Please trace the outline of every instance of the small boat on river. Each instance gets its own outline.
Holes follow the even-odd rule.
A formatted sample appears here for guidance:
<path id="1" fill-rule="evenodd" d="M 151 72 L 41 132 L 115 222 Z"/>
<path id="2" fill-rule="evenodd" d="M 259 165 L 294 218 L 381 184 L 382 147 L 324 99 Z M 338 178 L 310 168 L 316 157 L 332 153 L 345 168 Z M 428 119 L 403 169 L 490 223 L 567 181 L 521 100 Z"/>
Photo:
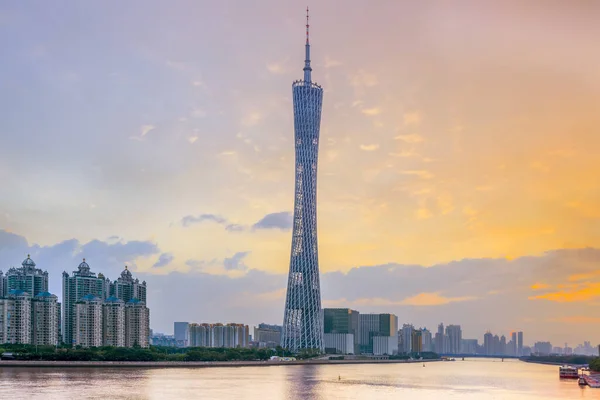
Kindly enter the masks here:
<path id="1" fill-rule="evenodd" d="M 579 377 L 578 369 L 575 367 L 567 365 L 564 365 L 559 367 L 559 377 L 562 379 L 578 379 Z"/>

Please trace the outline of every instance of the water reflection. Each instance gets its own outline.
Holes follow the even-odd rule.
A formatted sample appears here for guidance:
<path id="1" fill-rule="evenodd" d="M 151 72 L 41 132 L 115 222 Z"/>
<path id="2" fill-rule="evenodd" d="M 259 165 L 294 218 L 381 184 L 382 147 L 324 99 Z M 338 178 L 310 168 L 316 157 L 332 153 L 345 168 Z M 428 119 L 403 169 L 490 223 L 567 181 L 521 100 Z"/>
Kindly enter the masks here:
<path id="1" fill-rule="evenodd" d="M 295 400 L 306 400 L 304 399 L 318 400 L 322 399 L 319 389 L 319 375 L 321 366 L 317 365 L 311 365 L 307 366 L 301 366 L 285 367 L 288 369 L 288 373 L 286 377 L 286 399 Z"/>
<path id="2" fill-rule="evenodd" d="M 382 399 L 402 397 L 408 399 L 431 400 L 446 399 L 477 400 L 500 399 L 512 400 L 587 399 L 600 399 L 600 389 L 580 388 L 576 382 L 558 380 L 558 367 L 523 363 L 518 361 L 500 363 L 493 360 L 467 360 L 453 363 L 432 363 L 423 368 L 420 364 L 366 365 L 328 365 L 190 369 L 90 368 L 0 368 L 0 399 L 41 399 L 46 400 L 79 399 L 116 399 L 120 400 L 147 399 L 151 400 L 224 399 L 275 400 L 280 399 L 303 400 L 346 399 Z"/>

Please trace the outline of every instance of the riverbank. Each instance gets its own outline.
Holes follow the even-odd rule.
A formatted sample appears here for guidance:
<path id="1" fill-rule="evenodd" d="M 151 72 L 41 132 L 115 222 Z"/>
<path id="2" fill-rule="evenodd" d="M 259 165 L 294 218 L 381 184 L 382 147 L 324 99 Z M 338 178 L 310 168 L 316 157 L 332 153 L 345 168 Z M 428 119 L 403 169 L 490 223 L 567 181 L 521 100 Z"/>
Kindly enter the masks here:
<path id="1" fill-rule="evenodd" d="M 4 367 L 26 367 L 45 368 L 49 367 L 60 368 L 87 368 L 91 367 L 96 368 L 112 368 L 116 367 L 143 368 L 210 368 L 233 367 L 269 367 L 276 366 L 305 365 L 358 364 L 387 364 L 420 363 L 435 362 L 442 361 L 441 359 L 425 360 L 377 360 L 359 359 L 357 360 L 322 360 L 284 361 L 238 361 L 182 362 L 175 361 L 145 362 L 136 362 L 126 361 L 122 362 L 100 361 L 28 361 L 5 360 L 0 361 L 0 369 Z"/>
<path id="2" fill-rule="evenodd" d="M 521 358 L 520 361 L 537 364 L 558 366 L 567 365 L 568 365 L 581 367 L 590 365 L 587 363 L 576 363 L 564 361 L 542 361 L 534 360 L 523 358 Z"/>

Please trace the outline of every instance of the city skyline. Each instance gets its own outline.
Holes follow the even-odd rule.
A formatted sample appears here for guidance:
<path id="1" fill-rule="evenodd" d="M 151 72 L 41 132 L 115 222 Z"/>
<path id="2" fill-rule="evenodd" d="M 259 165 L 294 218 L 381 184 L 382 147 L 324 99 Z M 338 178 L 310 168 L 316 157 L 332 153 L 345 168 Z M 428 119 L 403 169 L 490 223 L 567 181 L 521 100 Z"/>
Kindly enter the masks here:
<path id="1" fill-rule="evenodd" d="M 600 324 L 595 314 L 600 297 L 600 239 L 597 205 L 600 162 L 591 150 L 598 146 L 600 92 L 594 4 L 534 1 L 488 4 L 467 0 L 430 7 L 425 2 L 349 3 L 342 9 L 332 4 L 310 4 L 317 46 L 312 49 L 325 91 L 319 186 L 319 256 L 323 307 L 348 307 L 371 312 L 391 312 L 417 326 L 436 327 L 441 319 L 461 323 L 465 338 L 484 332 L 524 331 L 529 336 L 556 343 L 578 343 L 592 339 Z M 5 271 L 29 255 L 51 276 L 48 292 L 61 296 L 60 273 L 74 270 L 84 256 L 95 270 L 117 277 L 126 264 L 148 287 L 153 329 L 166 331 L 174 320 L 282 321 L 292 226 L 294 161 L 290 85 L 303 61 L 295 45 L 302 39 L 303 7 L 268 0 L 250 4 L 182 2 L 175 7 L 156 1 L 115 6 L 82 5 L 83 13 L 61 10 L 42 2 L 33 7 L 20 3 L 0 5 L 0 30 L 7 60 L 0 68 L 0 131 L 0 270 Z M 490 318 L 474 317 L 484 311 Z"/>
<path id="2" fill-rule="evenodd" d="M 565 342 L 560 346 L 556 346 L 542 337 L 523 341 L 523 331 L 499 332 L 500 336 L 488 329 L 483 333 L 473 335 L 469 338 L 462 337 L 462 326 L 458 324 L 449 324 L 444 329 L 444 322 L 438 323 L 438 334 L 434 337 L 428 328 L 404 321 L 403 326 L 397 331 L 398 336 L 402 336 L 405 327 L 422 332 L 428 331 L 428 339 L 432 346 L 441 346 L 446 350 L 442 354 L 459 354 L 456 349 L 460 348 L 460 340 L 473 341 L 483 350 L 486 346 L 486 335 L 494 339 L 496 348 L 502 342 L 503 352 L 491 352 L 487 355 L 523 355 L 523 348 L 533 349 L 539 345 L 543 348 L 550 347 L 554 354 L 595 354 L 599 347 L 589 344 L 593 341 L 586 340 L 569 343 Z M 44 290 L 48 287 L 49 273 L 37 268 L 33 259 L 28 255 L 22 263 L 22 268 L 9 270 L 6 275 L 0 269 L 0 299 L 13 299 L 19 296 L 29 299 L 35 298 L 39 301 L 52 301 L 56 304 L 58 297 Z M 146 283 L 133 278 L 131 273 L 126 266 L 118 279 L 112 282 L 100 272 L 97 278 L 95 273 L 90 273 L 88 265 L 84 258 L 74 273 L 74 277 L 82 274 L 93 279 L 98 279 L 103 282 L 101 292 L 107 292 L 99 296 L 109 296 L 109 292 L 113 294 L 108 297 L 102 307 L 133 305 L 141 302 L 137 299 L 142 299 L 141 305 L 145 304 L 146 296 Z M 397 325 L 398 319 L 396 315 L 387 313 L 361 312 L 347 308 L 324 308 L 324 327 L 325 333 L 332 328 L 334 321 L 340 322 L 340 318 L 327 313 L 343 311 L 350 311 L 355 324 L 359 324 L 359 315 L 380 318 L 384 316 L 394 316 Z M 165 334 L 169 336 L 178 337 L 178 324 L 185 324 L 187 330 L 188 326 L 223 326 L 221 323 L 203 323 L 174 322 L 174 335 Z M 258 323 L 258 327 L 265 326 L 269 329 L 279 329 L 283 332 L 283 325 Z M 101 304 L 102 298 L 92 295 L 87 295 L 83 299 Z M 256 324 L 246 322 L 242 324 L 228 322 L 226 326 L 254 326 L 256 331 Z M 440 341 L 444 336 L 449 338 L 448 342 Z M 373 326 L 379 326 L 379 318 Z M 157 330 L 154 334 L 165 335 Z M 63 330 L 66 325 L 63 320 L 62 326 Z M 63 271 L 63 279 L 67 274 Z M 507 332 L 511 336 L 504 336 Z M 38 293 L 37 297 L 31 294 Z M 16 290 L 10 288 L 22 288 Z M 64 311 L 62 315 L 67 316 Z"/>

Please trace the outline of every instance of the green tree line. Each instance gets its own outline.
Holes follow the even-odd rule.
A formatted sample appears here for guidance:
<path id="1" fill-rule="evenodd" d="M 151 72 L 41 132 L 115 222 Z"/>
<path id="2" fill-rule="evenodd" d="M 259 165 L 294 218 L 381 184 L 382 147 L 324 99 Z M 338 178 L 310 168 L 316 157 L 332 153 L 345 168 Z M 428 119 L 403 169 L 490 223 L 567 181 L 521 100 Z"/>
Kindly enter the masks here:
<path id="1" fill-rule="evenodd" d="M 595 372 L 600 372 L 600 357 L 595 357 L 589 364 L 590 369 L 594 371 Z"/>
<path id="2" fill-rule="evenodd" d="M 406 354 L 406 353 L 388 356 L 390 360 L 407 360 L 412 357 L 414 359 L 418 359 L 422 357 L 424 360 L 431 359 L 439 359 L 440 357 L 437 353 L 431 352 L 423 352 L 419 353 L 414 353 Z"/>
<path id="3" fill-rule="evenodd" d="M 274 355 L 287 356 L 291 354 L 281 348 L 275 349 L 233 348 L 204 348 L 200 347 L 186 348 L 181 348 L 154 346 L 147 348 L 133 347 L 135 348 L 111 347 L 107 346 L 91 348 L 42 346 L 26 345 L 12 345 L 6 344 L 0 346 L 0 354 L 5 352 L 12 353 L 17 360 L 73 361 L 135 361 L 139 362 L 154 361 L 265 361 Z"/>

